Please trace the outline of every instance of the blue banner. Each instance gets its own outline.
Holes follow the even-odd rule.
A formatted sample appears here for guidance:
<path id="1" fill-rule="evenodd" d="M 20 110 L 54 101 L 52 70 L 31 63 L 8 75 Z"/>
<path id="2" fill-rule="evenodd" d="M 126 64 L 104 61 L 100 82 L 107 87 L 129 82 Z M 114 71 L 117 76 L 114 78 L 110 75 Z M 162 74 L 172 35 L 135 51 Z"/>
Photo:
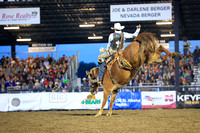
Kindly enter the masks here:
<path id="1" fill-rule="evenodd" d="M 142 108 L 141 101 L 141 92 L 118 92 L 118 93 L 115 100 L 113 107 L 113 109 L 140 109 Z M 110 103 L 111 96 L 110 94 L 108 101 L 108 110 L 110 107 L 109 103 Z"/>

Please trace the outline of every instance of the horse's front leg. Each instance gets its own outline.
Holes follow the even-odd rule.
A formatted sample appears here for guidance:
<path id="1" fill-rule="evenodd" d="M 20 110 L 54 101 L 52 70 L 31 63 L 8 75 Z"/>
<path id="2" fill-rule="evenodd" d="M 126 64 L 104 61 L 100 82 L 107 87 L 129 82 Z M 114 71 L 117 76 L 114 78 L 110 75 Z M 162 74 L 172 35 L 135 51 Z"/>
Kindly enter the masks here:
<path id="1" fill-rule="evenodd" d="M 111 92 L 106 90 L 107 89 L 104 89 L 104 93 L 102 105 L 101 104 L 101 109 L 99 111 L 95 116 L 96 117 L 101 116 L 103 112 L 104 107 L 106 103 Z"/>
<path id="2" fill-rule="evenodd" d="M 166 53 L 166 57 L 165 58 L 168 56 L 174 58 L 176 56 L 180 55 L 180 53 L 178 52 L 171 52 L 164 47 L 165 46 L 160 45 L 158 49 L 158 50 Z"/>
<path id="3" fill-rule="evenodd" d="M 112 114 L 112 108 L 117 94 L 119 89 L 115 90 L 112 92 L 110 103 L 110 108 L 107 114 L 107 116 L 111 116 Z"/>

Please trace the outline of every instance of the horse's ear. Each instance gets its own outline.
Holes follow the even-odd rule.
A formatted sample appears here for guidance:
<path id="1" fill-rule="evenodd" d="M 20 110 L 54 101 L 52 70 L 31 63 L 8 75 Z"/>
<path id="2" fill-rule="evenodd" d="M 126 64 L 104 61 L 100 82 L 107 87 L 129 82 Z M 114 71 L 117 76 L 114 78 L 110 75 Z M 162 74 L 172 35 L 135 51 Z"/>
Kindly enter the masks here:
<path id="1" fill-rule="evenodd" d="M 89 71 L 86 71 L 86 75 L 89 75 L 90 74 Z"/>

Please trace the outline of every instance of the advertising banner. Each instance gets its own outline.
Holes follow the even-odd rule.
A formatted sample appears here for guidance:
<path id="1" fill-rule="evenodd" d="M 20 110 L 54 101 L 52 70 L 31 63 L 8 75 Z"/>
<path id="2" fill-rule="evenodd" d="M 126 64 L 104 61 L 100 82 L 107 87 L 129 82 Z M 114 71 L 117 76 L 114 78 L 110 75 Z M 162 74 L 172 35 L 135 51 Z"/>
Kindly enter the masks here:
<path id="1" fill-rule="evenodd" d="M 187 91 L 183 92 L 177 92 L 177 101 L 176 105 L 177 103 L 177 108 L 200 108 L 200 91 Z"/>
<path id="2" fill-rule="evenodd" d="M 41 94 L 43 93 L 23 93 L 19 94 L 10 94 L 8 98 L 9 98 L 8 107 L 9 105 L 8 111 L 13 111 L 28 110 L 40 110 L 41 96 L 42 98 Z"/>
<path id="3" fill-rule="evenodd" d="M 111 22 L 128 21 L 144 21 L 161 20 L 171 20 L 172 18 L 172 4 L 170 3 L 155 3 L 151 4 L 137 4 L 119 5 L 111 5 L 110 8 L 110 20 Z"/>
<path id="4" fill-rule="evenodd" d="M 87 99 L 87 97 L 90 93 L 89 92 L 75 93 L 59 93 L 55 92 L 57 93 L 44 93 L 42 99 L 41 105 L 40 105 L 42 110 L 57 109 L 100 109 L 102 103 L 103 97 L 103 92 L 100 92 L 96 94 L 96 95 L 91 98 L 93 99 Z M 106 103 L 105 109 L 107 108 L 107 104 Z"/>
<path id="5" fill-rule="evenodd" d="M 157 92 L 141 92 L 142 102 L 142 109 L 157 108 L 176 108 L 176 92 L 174 91 L 161 91 Z"/>
<path id="6" fill-rule="evenodd" d="M 8 100 L 9 94 L 0 94 L 0 112 L 7 112 L 8 110 L 8 104 L 9 98 Z"/>
<path id="7" fill-rule="evenodd" d="M 141 109 L 141 92 L 118 92 L 118 93 L 115 100 L 113 107 L 113 109 Z M 109 105 L 111 97 L 111 96 L 110 94 L 108 101 L 108 105 Z M 107 107 L 110 108 L 110 107 L 111 106 Z"/>
<path id="8" fill-rule="evenodd" d="M 56 51 L 56 47 L 55 44 L 47 43 L 48 44 L 44 43 L 34 43 L 36 44 L 31 44 L 29 45 L 29 49 L 28 49 L 30 53 L 39 52 L 55 52 Z"/>
<path id="9" fill-rule="evenodd" d="M 8 25 L 25 24 L 40 24 L 40 8 L 38 7 L 34 8 L 1 8 L 0 11 L 0 25 Z"/>

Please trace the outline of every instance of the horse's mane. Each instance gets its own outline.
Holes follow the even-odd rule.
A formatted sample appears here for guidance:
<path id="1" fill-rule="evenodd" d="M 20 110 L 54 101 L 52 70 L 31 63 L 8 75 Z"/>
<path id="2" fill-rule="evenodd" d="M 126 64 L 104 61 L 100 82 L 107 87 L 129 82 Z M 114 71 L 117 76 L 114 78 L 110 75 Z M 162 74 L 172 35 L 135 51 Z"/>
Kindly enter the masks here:
<path id="1" fill-rule="evenodd" d="M 144 32 L 140 34 L 133 40 L 140 42 L 141 43 L 141 47 L 143 47 L 145 51 L 150 51 L 148 52 L 154 53 L 156 50 L 158 46 L 157 38 L 151 33 L 147 32 Z"/>

